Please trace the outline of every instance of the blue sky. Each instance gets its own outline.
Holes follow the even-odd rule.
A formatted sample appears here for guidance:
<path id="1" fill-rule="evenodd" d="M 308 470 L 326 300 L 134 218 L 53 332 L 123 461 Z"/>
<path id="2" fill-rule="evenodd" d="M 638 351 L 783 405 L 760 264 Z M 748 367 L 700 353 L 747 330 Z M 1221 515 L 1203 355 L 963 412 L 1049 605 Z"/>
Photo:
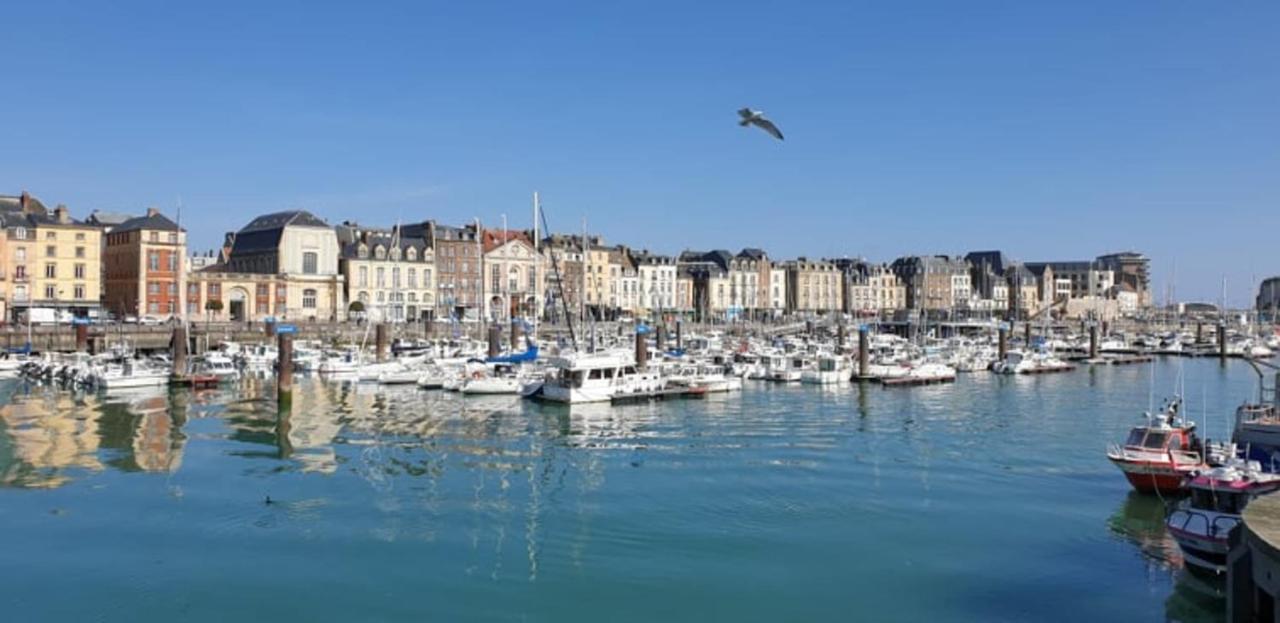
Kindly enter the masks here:
<path id="1" fill-rule="evenodd" d="M 1132 248 L 1152 256 L 1160 298 L 1176 263 L 1178 298 L 1218 299 L 1223 275 L 1236 304 L 1251 298 L 1254 278 L 1280 273 L 1277 234 L 1280 230 L 1280 4 L 1259 2 L 738 2 L 723 3 L 653 2 L 245 3 L 9 3 L 0 58 L 7 89 L 0 101 L 0 194 L 29 190 L 50 204 L 65 203 L 80 217 L 95 209 L 138 211 L 153 204 L 171 213 L 181 197 L 194 248 L 208 248 L 256 214 L 301 206 L 329 220 L 382 224 L 426 218 L 530 225 L 530 193 L 539 190 L 554 229 L 579 230 L 583 218 L 606 239 L 673 253 L 682 248 L 761 246 L 780 257 L 861 255 L 884 261 L 901 254 L 1000 248 L 1022 260 L 1086 259 L 1099 253 Z M 783 144 L 735 123 L 735 109 L 763 108 L 788 135 Z"/>

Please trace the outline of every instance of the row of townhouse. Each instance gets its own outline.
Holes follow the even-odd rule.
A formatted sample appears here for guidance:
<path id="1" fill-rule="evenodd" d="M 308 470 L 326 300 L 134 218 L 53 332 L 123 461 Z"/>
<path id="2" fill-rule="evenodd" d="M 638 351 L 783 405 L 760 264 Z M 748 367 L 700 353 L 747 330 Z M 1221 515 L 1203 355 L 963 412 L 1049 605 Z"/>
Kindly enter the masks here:
<path id="1" fill-rule="evenodd" d="M 1095 313 L 1102 305 L 1119 312 L 1150 304 L 1147 258 L 1135 253 L 1110 254 L 1085 262 L 1013 262 L 997 251 L 974 252 L 964 256 L 908 256 L 883 265 L 860 259 L 798 259 L 774 262 L 762 249 L 685 251 L 675 257 L 608 243 L 600 236 L 541 235 L 536 231 L 485 228 L 478 221 L 455 228 L 428 220 L 389 227 L 368 227 L 349 220 L 335 226 L 303 210 L 263 214 L 225 237 L 221 250 L 205 255 L 188 256 L 185 229 L 154 208 L 138 216 L 97 212 L 82 222 L 71 217 L 65 205 L 51 210 L 25 192 L 0 198 L 0 316 L 12 319 L 31 307 L 54 307 L 85 316 L 107 311 L 120 316 L 195 317 L 226 321 L 371 319 L 377 321 L 494 320 L 681 316 L 707 320 L 761 319 L 796 313 L 886 314 L 908 309 L 1003 313 L 1030 316 L 1060 302 L 1069 314 Z"/>

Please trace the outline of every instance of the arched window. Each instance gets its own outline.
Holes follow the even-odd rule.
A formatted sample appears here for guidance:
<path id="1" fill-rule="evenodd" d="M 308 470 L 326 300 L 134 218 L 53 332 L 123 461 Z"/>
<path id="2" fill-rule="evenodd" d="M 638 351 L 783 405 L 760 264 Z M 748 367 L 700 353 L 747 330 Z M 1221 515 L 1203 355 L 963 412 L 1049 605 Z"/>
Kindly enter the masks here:
<path id="1" fill-rule="evenodd" d="M 413 247 L 409 247 L 406 252 L 406 259 L 409 261 L 416 261 L 417 257 L 417 250 Z"/>
<path id="2" fill-rule="evenodd" d="M 369 254 L 369 250 L 367 245 L 361 243 L 358 248 L 357 256 L 362 259 L 368 258 Z"/>
<path id="3" fill-rule="evenodd" d="M 374 255 L 376 259 L 385 259 L 386 255 L 386 249 L 381 245 L 377 245 L 374 251 Z"/>

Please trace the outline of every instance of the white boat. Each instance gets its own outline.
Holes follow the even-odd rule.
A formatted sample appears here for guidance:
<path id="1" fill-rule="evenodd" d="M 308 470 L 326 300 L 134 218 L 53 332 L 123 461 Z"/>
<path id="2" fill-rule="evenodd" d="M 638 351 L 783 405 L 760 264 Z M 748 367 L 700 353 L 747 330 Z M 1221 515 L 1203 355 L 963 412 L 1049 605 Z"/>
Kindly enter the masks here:
<path id="1" fill-rule="evenodd" d="M 232 359 L 223 353 L 212 351 L 193 359 L 192 370 L 193 374 L 202 375 L 210 375 L 218 377 L 219 381 L 232 381 L 241 379 L 241 372 Z"/>
<path id="2" fill-rule="evenodd" d="M 459 392 L 465 395 L 516 395 L 521 394 L 525 383 L 511 366 L 495 365 L 471 371 L 462 381 L 458 388 Z"/>
<path id="3" fill-rule="evenodd" d="M 702 390 L 709 393 L 721 393 L 740 390 L 742 386 L 742 379 L 736 375 L 728 374 L 723 367 L 710 364 L 682 364 L 664 376 L 668 385 Z"/>
<path id="4" fill-rule="evenodd" d="M 152 366 L 143 362 L 126 360 L 120 366 L 110 368 L 95 377 L 95 381 L 98 386 L 107 390 L 129 388 L 164 386 L 168 385 L 171 373 L 166 369 Z"/>
<path id="5" fill-rule="evenodd" d="M 815 367 L 804 369 L 801 374 L 801 382 L 807 384 L 815 384 L 824 385 L 848 382 L 851 376 L 851 372 L 844 358 L 834 355 L 824 355 L 819 357 Z"/>
<path id="6" fill-rule="evenodd" d="M 541 398 L 549 401 L 573 404 L 610 401 L 616 396 L 660 391 L 665 388 L 665 382 L 659 373 L 639 370 L 630 351 L 613 351 L 601 353 L 584 353 L 550 358 L 551 372 L 542 387 Z"/>
<path id="7" fill-rule="evenodd" d="M 950 366 L 940 362 L 926 360 L 912 365 L 906 375 L 906 378 L 922 381 L 938 381 L 955 380 L 957 373 L 956 369 Z"/>

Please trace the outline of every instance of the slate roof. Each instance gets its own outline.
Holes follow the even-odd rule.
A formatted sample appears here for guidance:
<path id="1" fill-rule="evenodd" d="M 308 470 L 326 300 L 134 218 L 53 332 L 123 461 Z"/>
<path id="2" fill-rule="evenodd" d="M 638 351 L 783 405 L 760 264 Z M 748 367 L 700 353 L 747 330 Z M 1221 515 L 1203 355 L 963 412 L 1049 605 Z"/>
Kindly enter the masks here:
<path id="1" fill-rule="evenodd" d="M 137 230 L 155 230 L 176 232 L 183 231 L 177 224 L 162 214 L 158 213 L 154 213 L 139 217 L 135 217 L 121 223 L 117 226 L 112 228 L 112 232 L 125 232 Z"/>

